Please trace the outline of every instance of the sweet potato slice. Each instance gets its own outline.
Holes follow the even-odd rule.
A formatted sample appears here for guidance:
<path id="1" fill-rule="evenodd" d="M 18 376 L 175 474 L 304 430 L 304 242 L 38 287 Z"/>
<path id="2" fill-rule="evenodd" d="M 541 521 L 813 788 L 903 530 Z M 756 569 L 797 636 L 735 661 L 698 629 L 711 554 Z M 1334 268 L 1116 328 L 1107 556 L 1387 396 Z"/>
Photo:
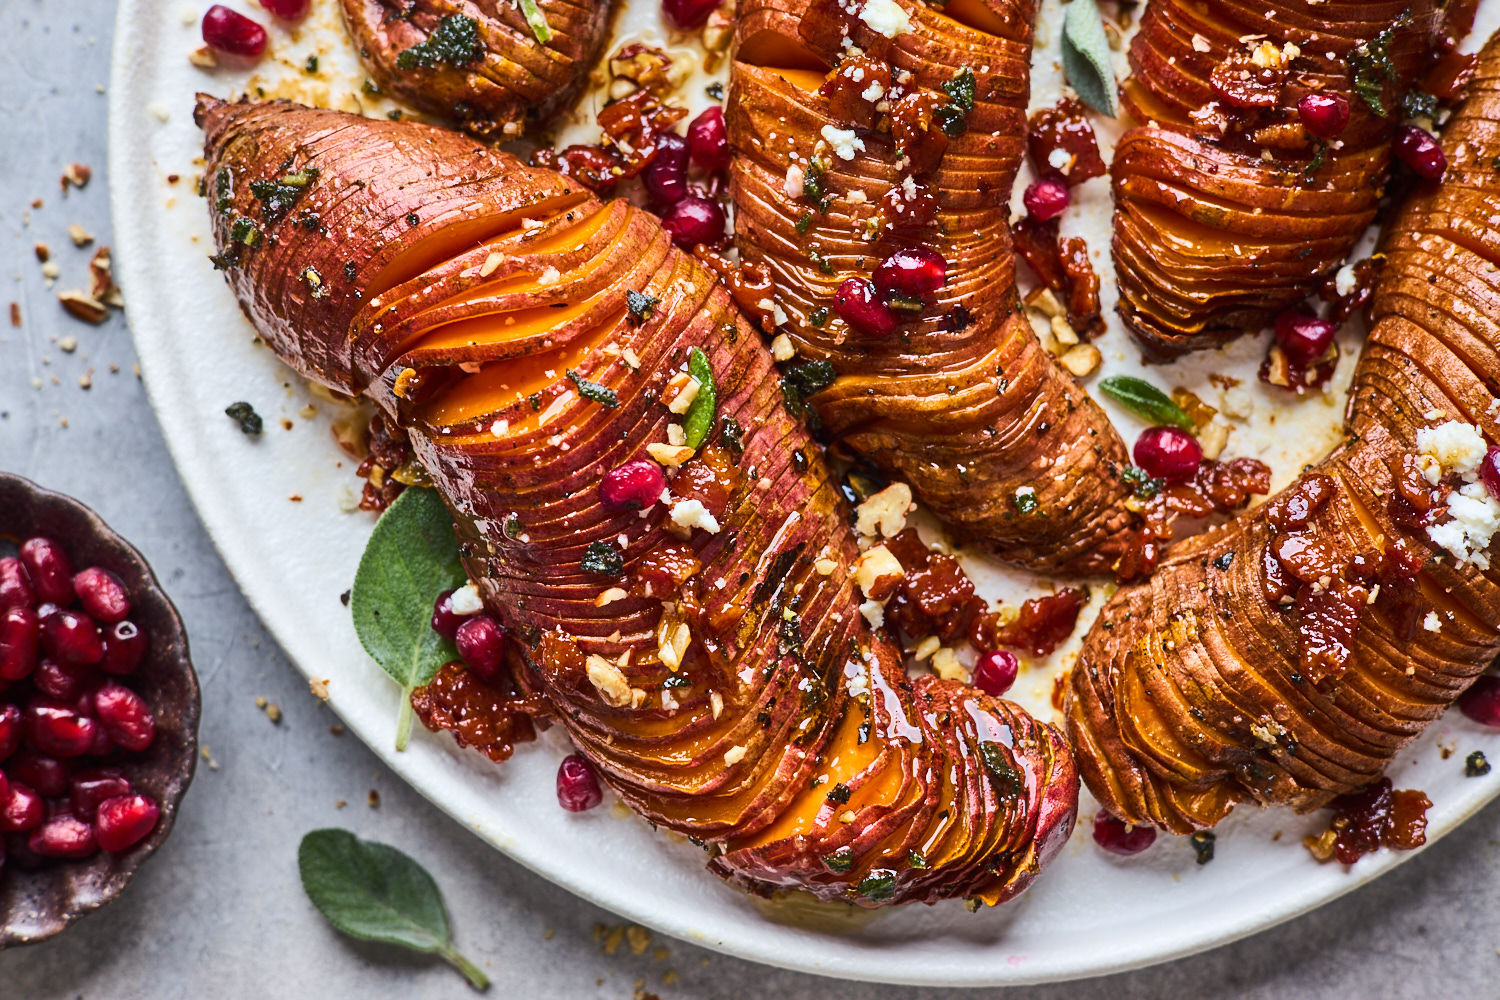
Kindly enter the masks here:
<path id="1" fill-rule="evenodd" d="M 1061 733 L 1012 705 L 951 681 L 907 679 L 898 648 L 866 619 L 850 568 L 858 554 L 847 507 L 804 426 L 787 412 L 767 350 L 710 272 L 674 245 L 652 217 L 625 202 L 601 203 L 570 181 L 448 132 L 286 105 L 231 104 L 199 98 L 219 262 L 247 313 L 286 363 L 324 384 L 368 395 L 410 434 L 413 448 L 452 511 L 469 575 L 520 647 L 513 682 L 528 698 L 541 699 L 626 803 L 652 822 L 705 843 L 715 872 L 758 894 L 791 887 L 865 906 L 963 897 L 997 903 L 1022 891 L 1067 839 L 1076 813 L 1077 773 Z M 718 409 L 708 437 L 668 483 L 675 496 L 706 482 L 713 520 L 677 528 L 663 502 L 638 512 L 606 509 L 598 491 L 605 472 L 667 445 L 673 420 L 662 391 L 698 347 L 712 367 Z M 269 220 L 259 195 L 290 170 L 298 204 Z M 644 571 L 670 549 L 687 571 L 660 591 Z M 313 212 L 330 233 L 298 223 L 297 211 Z M 602 550 L 618 558 L 618 571 L 589 553 Z"/>
<path id="2" fill-rule="evenodd" d="M 1373 303 L 1374 324 L 1350 388 L 1349 441 L 1290 490 L 1248 515 L 1176 547 L 1149 581 L 1120 590 L 1100 615 L 1070 676 L 1065 712 L 1082 777 L 1106 808 L 1127 820 L 1185 832 L 1215 824 L 1240 798 L 1310 810 L 1371 783 L 1500 654 L 1500 564 L 1493 539 L 1476 540 L 1477 553 L 1454 549 L 1452 490 L 1471 488 L 1462 475 L 1421 450 L 1436 429 L 1459 429 L 1472 447 L 1491 448 L 1500 438 L 1500 242 L 1489 223 L 1500 206 L 1500 182 L 1491 162 L 1500 107 L 1500 42 L 1492 40 L 1479 59 L 1470 95 L 1443 132 L 1452 163 L 1443 183 L 1412 198 L 1385 234 L 1382 250 L 1388 258 Z M 1327 573 L 1308 583 L 1287 584 L 1295 558 L 1310 542 L 1337 553 Z M 1340 610 L 1328 597 L 1357 598 Z M 1342 647 L 1343 657 L 1322 655 L 1330 645 Z M 1416 469 L 1436 461 L 1429 479 Z"/>
<path id="3" fill-rule="evenodd" d="M 726 121 L 736 156 L 730 171 L 741 257 L 763 268 L 775 280 L 776 330 L 796 352 L 784 367 L 829 363 L 838 378 L 807 400 L 827 437 L 910 485 L 919 503 L 1005 560 L 1037 570 L 1074 574 L 1110 571 L 1129 543 L 1128 488 L 1119 475 L 1130 463 L 1126 449 L 1102 412 L 1041 346 L 1020 306 L 1008 216 L 1009 195 L 1026 146 L 1032 0 L 956 0 L 943 6 L 902 1 L 897 8 L 910 26 L 888 38 L 858 15 L 864 5 L 802 0 L 751 0 L 740 4 Z M 837 314 L 834 297 L 845 279 L 866 278 L 885 257 L 908 246 L 936 252 L 947 261 L 947 281 L 895 335 L 878 339 L 852 329 Z M 904 133 L 895 88 L 948 116 L 948 135 L 928 129 L 920 141 Z M 953 117 L 972 85 L 972 104 L 959 124 Z M 835 63 L 846 76 L 829 83 Z M 1016 500 L 1033 490 L 1036 504 Z"/>
<path id="4" fill-rule="evenodd" d="M 498 140 L 512 139 L 569 106 L 581 90 L 610 37 L 615 7 L 613 0 L 536 0 L 535 6 L 545 22 L 545 43 L 518 3 L 501 0 L 472 0 L 466 4 L 445 0 L 340 0 L 344 19 L 365 67 L 381 91 L 419 110 L 449 120 L 475 135 Z"/>
<path id="5" fill-rule="evenodd" d="M 1192 350 L 1213 348 L 1264 326 L 1275 314 L 1307 297 L 1330 271 L 1342 264 L 1375 215 L 1391 163 L 1390 146 L 1402 97 L 1450 41 L 1466 4 L 1403 0 L 1342 4 L 1287 0 L 1255 4 L 1223 0 L 1150 0 L 1129 54 L 1134 75 L 1121 87 L 1125 109 L 1139 125 L 1120 138 L 1112 168 L 1116 213 L 1113 250 L 1120 289 L 1119 312 L 1149 358 L 1166 360 Z M 1350 123 L 1335 139 L 1325 142 L 1308 133 L 1298 118 L 1297 103 L 1307 93 L 1339 94 L 1351 103 Z M 1263 72 L 1268 76 L 1266 107 L 1240 108 L 1222 83 Z"/>

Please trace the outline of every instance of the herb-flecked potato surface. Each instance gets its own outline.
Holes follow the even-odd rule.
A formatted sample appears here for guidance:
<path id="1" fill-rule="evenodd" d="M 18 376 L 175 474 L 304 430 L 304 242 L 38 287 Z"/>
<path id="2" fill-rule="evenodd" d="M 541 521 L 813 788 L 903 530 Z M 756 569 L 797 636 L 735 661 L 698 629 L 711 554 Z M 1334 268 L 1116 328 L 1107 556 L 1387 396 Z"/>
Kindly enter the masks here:
<path id="1" fill-rule="evenodd" d="M 1062 734 L 1009 703 L 934 675 L 908 680 L 898 648 L 862 614 L 851 568 L 858 556 L 848 510 L 806 429 L 786 411 L 769 353 L 709 271 L 674 245 L 652 217 L 623 201 L 602 203 L 581 186 L 451 132 L 274 102 L 232 104 L 200 96 L 197 116 L 206 133 L 207 186 L 220 267 L 266 342 L 294 369 L 337 390 L 366 394 L 403 427 L 454 517 L 468 574 L 519 645 L 515 685 L 543 696 L 576 745 L 631 807 L 652 822 L 705 843 L 712 870 L 755 893 L 790 887 L 861 905 L 963 898 L 999 903 L 1023 890 L 1069 837 L 1076 810 L 1077 774 Z M 606 472 L 647 455 L 669 467 L 668 492 L 694 502 L 692 522 L 670 520 L 663 502 L 638 511 L 606 508 L 599 487 Z M 710 366 L 716 402 L 712 427 L 696 446 L 669 443 L 667 391 L 696 349 Z"/>

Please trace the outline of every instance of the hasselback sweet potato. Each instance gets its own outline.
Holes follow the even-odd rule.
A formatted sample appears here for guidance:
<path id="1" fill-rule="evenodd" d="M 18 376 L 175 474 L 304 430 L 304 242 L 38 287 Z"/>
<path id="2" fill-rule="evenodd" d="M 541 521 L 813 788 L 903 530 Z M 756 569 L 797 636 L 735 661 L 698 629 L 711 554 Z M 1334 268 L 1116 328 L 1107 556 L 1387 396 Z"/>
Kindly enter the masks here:
<path id="1" fill-rule="evenodd" d="M 522 650 L 517 685 L 546 699 L 577 745 L 632 808 L 655 823 L 708 843 L 712 870 L 757 893 L 793 887 L 862 904 L 965 897 L 997 902 L 1020 892 L 1068 837 L 1076 808 L 1077 778 L 1062 735 L 1008 703 L 933 676 L 908 681 L 897 648 L 862 615 L 850 568 L 858 555 L 846 506 L 804 427 L 786 411 L 768 352 L 708 270 L 674 246 L 653 218 L 623 201 L 602 203 L 571 181 L 445 131 L 281 104 L 228 104 L 200 97 L 217 258 L 247 313 L 280 356 L 311 379 L 369 396 L 403 427 L 454 516 L 468 573 Z M 697 348 L 717 401 L 702 441 L 674 445 L 669 397 Z M 614 468 L 649 457 L 673 467 L 663 499 L 637 511 L 604 506 L 600 480 Z M 268 184 L 296 188 L 295 204 L 274 220 L 266 215 Z"/>
<path id="2" fill-rule="evenodd" d="M 445 118 L 478 135 L 498 139 L 517 138 L 528 125 L 542 121 L 572 104 L 610 38 L 614 0 L 534 0 L 535 15 L 529 21 L 524 4 L 500 0 L 340 0 L 343 17 L 366 69 L 382 92 L 426 113 Z"/>
<path id="3" fill-rule="evenodd" d="M 1471 95 L 1443 133 L 1450 166 L 1442 186 L 1422 192 L 1405 206 L 1382 241 L 1388 260 L 1375 291 L 1372 328 L 1350 392 L 1347 441 L 1328 459 L 1257 511 L 1177 547 L 1150 582 L 1120 590 L 1100 615 L 1071 674 L 1065 714 L 1081 773 L 1105 808 L 1127 820 L 1184 832 L 1214 824 L 1240 798 L 1310 810 L 1377 779 L 1395 754 L 1419 735 L 1500 654 L 1500 559 L 1492 563 L 1500 510 L 1476 468 L 1500 437 L 1500 245 L 1492 222 L 1500 208 L 1495 120 L 1500 119 L 1500 45 L 1492 41 L 1479 60 Z"/>
<path id="4" fill-rule="evenodd" d="M 1232 0 L 1150 0 L 1129 51 L 1133 74 L 1121 87 L 1124 109 L 1137 123 L 1118 142 L 1111 170 L 1116 204 L 1113 247 L 1123 319 L 1150 358 L 1163 361 L 1187 351 L 1211 348 L 1263 327 L 1274 314 L 1306 298 L 1328 272 L 1342 264 L 1375 215 L 1391 162 L 1391 136 L 1403 117 L 1401 99 L 1431 61 L 1443 32 L 1442 10 L 1466 6 L 1426 0 L 1384 0 L 1324 3 L 1300 0 L 1248 4 Z M 1337 96 L 1349 103 L 1348 127 L 1324 140 L 1309 132 L 1299 117 L 1298 101 L 1312 93 Z"/>
<path id="5" fill-rule="evenodd" d="M 825 0 L 749 0 L 740 4 L 726 120 L 735 158 L 730 172 L 741 258 L 775 282 L 768 321 L 796 352 L 783 366 L 789 373 L 824 364 L 838 377 L 809 398 L 826 436 L 910 485 L 920 504 L 1008 561 L 1044 572 L 1108 572 L 1128 545 L 1127 488 L 1118 475 L 1130 464 L 1126 449 L 1100 409 L 1040 345 L 1020 305 L 1008 210 L 1012 185 L 1026 147 L 1033 0 L 953 0 L 945 6 L 883 0 L 839 5 Z M 925 298 L 891 298 L 903 311 L 900 328 L 871 333 L 841 318 L 836 296 L 849 279 L 867 279 L 895 252 L 912 249 L 939 255 L 947 264 L 944 284 Z"/>

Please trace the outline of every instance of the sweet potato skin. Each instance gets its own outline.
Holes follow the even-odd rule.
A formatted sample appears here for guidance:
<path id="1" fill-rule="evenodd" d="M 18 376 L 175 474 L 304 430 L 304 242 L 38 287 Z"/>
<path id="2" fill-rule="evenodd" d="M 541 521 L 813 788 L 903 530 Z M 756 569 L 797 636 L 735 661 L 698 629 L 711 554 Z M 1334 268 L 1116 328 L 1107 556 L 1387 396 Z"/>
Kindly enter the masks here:
<path id="1" fill-rule="evenodd" d="M 1489 444 L 1500 438 L 1500 287 L 1494 264 L 1500 245 L 1488 222 L 1500 208 L 1492 122 L 1500 112 L 1500 44 L 1492 40 L 1481 56 L 1469 98 L 1443 132 L 1451 166 L 1445 182 L 1412 198 L 1392 224 L 1381 247 L 1389 259 L 1374 294 L 1373 326 L 1349 395 L 1348 441 L 1301 481 L 1330 476 L 1336 493 L 1310 520 L 1309 534 L 1351 552 L 1410 552 L 1420 591 L 1374 593 L 1359 611 L 1352 655 L 1340 677 L 1305 676 L 1305 659 L 1299 659 L 1299 616 L 1270 603 L 1266 551 L 1278 531 L 1271 521 L 1280 499 L 1175 548 L 1151 581 L 1119 591 L 1100 615 L 1070 676 L 1065 713 L 1083 778 L 1106 809 L 1129 821 L 1185 832 L 1213 825 L 1240 798 L 1310 810 L 1372 782 L 1500 653 L 1500 567 L 1456 563 L 1404 509 L 1404 460 L 1417 453 L 1417 431 L 1451 419 L 1478 426 Z"/>
<path id="2" fill-rule="evenodd" d="M 1148 357 L 1158 361 L 1217 346 L 1262 327 L 1277 313 L 1306 298 L 1329 271 L 1340 266 L 1374 217 L 1391 163 L 1390 141 L 1401 115 L 1394 107 L 1427 64 L 1445 31 L 1440 5 L 1431 0 L 1390 0 L 1333 7 L 1292 0 L 1250 5 L 1223 0 L 1151 0 L 1130 50 L 1133 75 L 1121 89 L 1125 110 L 1137 123 L 1118 142 L 1112 169 L 1116 209 L 1113 250 L 1120 289 L 1120 314 Z M 1283 52 L 1291 44 L 1299 53 L 1285 65 L 1273 107 L 1260 112 L 1253 134 L 1219 133 L 1205 112 L 1236 114 L 1210 84 L 1213 73 L 1231 59 L 1246 58 L 1245 37 Z M 1297 100 L 1311 92 L 1338 94 L 1350 101 L 1351 122 L 1334 144 L 1320 145 L 1298 121 Z M 1383 34 L 1389 31 L 1391 80 L 1384 81 L 1383 116 L 1354 87 L 1358 52 Z"/>
<path id="3" fill-rule="evenodd" d="M 845 128 L 826 98 L 806 92 L 777 73 L 772 52 L 800 49 L 825 65 L 833 65 L 845 39 L 836 5 L 808 0 L 749 0 L 738 8 L 735 61 L 726 106 L 726 123 L 735 152 L 730 187 L 737 207 L 736 242 L 744 259 L 764 267 L 776 281 L 776 301 L 788 319 L 778 326 L 798 352 L 791 364 L 827 360 L 840 377 L 810 400 L 827 435 L 912 488 L 920 504 L 1006 561 L 1040 571 L 1073 574 L 1107 573 L 1126 547 L 1131 518 L 1123 505 L 1129 492 L 1118 474 L 1131 463 L 1124 445 L 1101 410 L 1041 346 L 1020 306 L 1008 220 L 1010 191 L 1025 150 L 1033 4 L 1028 0 L 990 0 L 983 5 L 1000 35 L 969 28 L 926 4 L 902 3 L 913 28 L 887 41 L 853 17 L 848 41 L 910 73 L 924 91 L 936 94 L 965 66 L 975 73 L 975 102 L 965 134 L 948 140 L 946 153 L 929 181 L 937 202 L 936 221 L 882 230 L 869 242 L 861 236 L 886 194 L 903 181 L 902 156 L 890 134 L 862 130 L 863 151 L 849 161 L 833 155 L 822 185 L 833 198 L 825 213 L 786 193 L 788 170 L 811 155 L 825 127 Z M 948 282 L 922 316 L 891 339 L 875 340 L 854 334 L 831 309 L 835 290 L 846 277 L 865 277 L 888 254 L 911 245 L 934 249 L 948 261 Z M 1035 510 L 1019 509 L 1017 491 L 1035 490 Z"/>
<path id="4" fill-rule="evenodd" d="M 209 177 L 224 169 L 259 181 L 312 165 L 320 171 L 299 198 L 334 218 L 344 245 L 365 248 L 371 262 L 338 297 L 297 295 L 300 229 L 241 250 L 226 273 L 243 306 L 277 352 L 310 378 L 365 392 L 410 432 L 414 449 L 453 512 L 468 573 L 522 648 L 517 687 L 544 696 L 577 745 L 630 806 L 660 826 L 710 843 L 713 870 L 754 893 L 792 887 L 862 905 L 968 897 L 995 903 L 1021 892 L 1068 837 L 1076 811 L 1077 774 L 1062 734 L 1009 704 L 952 681 L 906 679 L 898 649 L 863 617 L 849 569 L 857 554 L 847 508 L 805 429 L 784 408 L 768 352 L 703 266 L 674 247 L 654 219 L 622 202 L 602 205 L 555 176 L 453 136 L 463 169 L 413 195 L 411 182 L 435 164 L 433 131 L 285 105 L 231 105 L 201 98 Z M 707 351 L 718 388 L 718 412 L 744 430 L 720 532 L 691 535 L 692 553 L 703 569 L 672 602 L 693 629 L 674 708 L 666 703 L 668 672 L 656 650 L 666 603 L 634 590 L 600 608 L 600 593 L 618 581 L 584 568 L 582 556 L 593 542 L 619 547 L 627 572 L 666 539 L 665 507 L 613 513 L 598 500 L 601 474 L 667 437 L 661 389 L 694 345 Z M 592 350 L 577 363 L 576 376 L 615 392 L 614 407 L 577 395 L 570 375 L 479 419 L 438 420 L 435 407 L 454 380 L 493 360 L 533 355 L 596 333 L 601 323 L 615 351 Z M 600 304 L 592 319 L 497 344 L 477 340 L 442 349 L 419 337 L 426 324 L 523 311 L 554 299 Z M 514 222 L 400 282 L 378 267 L 452 223 L 497 210 Z M 827 749 L 862 720 L 868 728 L 846 751 L 871 756 L 839 803 L 812 779 L 828 773 Z M 590 675 L 589 657 L 607 657 L 641 700 L 608 701 Z M 222 209 L 210 201 L 220 252 L 232 247 L 233 220 L 257 209 L 236 190 Z M 942 800 L 961 815 L 920 865 L 908 853 L 926 840 Z M 783 813 L 815 806 L 816 814 L 792 837 L 767 832 Z M 586 222 L 598 228 L 583 246 L 546 241 Z M 863 784 L 895 783 L 891 801 L 857 799 Z M 656 301 L 635 323 L 629 317 L 626 289 Z M 511 279 L 557 271 L 540 289 Z M 468 300 L 482 279 L 493 280 L 494 294 Z M 728 448 L 721 422 L 708 446 Z M 816 554 L 834 562 L 831 573 L 814 568 Z M 385 189 L 385 178 L 409 184 L 403 193 Z M 427 208 L 467 204 L 459 215 Z"/>
<path id="5" fill-rule="evenodd" d="M 536 0 L 553 36 L 545 46 L 537 40 L 518 5 L 504 0 L 470 0 L 459 5 L 443 0 L 340 0 L 345 23 L 371 76 L 383 92 L 419 110 L 446 119 L 481 137 L 500 139 L 516 138 L 531 125 L 544 122 L 574 101 L 609 40 L 616 4 L 611 0 Z M 474 18 L 483 52 L 471 63 L 402 69 L 397 65 L 402 52 L 426 41 L 442 19 L 455 14 Z"/>

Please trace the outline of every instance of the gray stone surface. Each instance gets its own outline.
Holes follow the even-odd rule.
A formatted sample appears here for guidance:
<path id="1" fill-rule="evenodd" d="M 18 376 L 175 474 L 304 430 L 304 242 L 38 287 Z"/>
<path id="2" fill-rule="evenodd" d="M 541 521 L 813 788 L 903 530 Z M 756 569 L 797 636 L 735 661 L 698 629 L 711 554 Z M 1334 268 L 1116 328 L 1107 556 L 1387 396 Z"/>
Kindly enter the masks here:
<path id="1" fill-rule="evenodd" d="M 294 848 L 305 830 L 335 824 L 400 846 L 427 864 L 447 894 L 460 946 L 494 976 L 492 995 L 505 998 L 629 998 L 640 983 L 664 999 L 954 997 L 953 993 L 832 982 L 728 959 L 679 942 L 656 940 L 670 956 L 604 955 L 591 936 L 596 924 L 617 922 L 490 850 L 380 768 L 378 760 L 353 738 L 329 733 L 333 723 L 247 606 L 213 550 L 176 477 L 138 379 L 127 327 L 118 315 L 97 329 L 66 317 L 53 297 L 56 290 L 85 286 L 88 251 L 73 248 L 66 227 L 75 222 L 109 243 L 104 95 L 113 14 L 108 0 L 0 0 L 0 381 L 0 466 L 81 498 L 146 552 L 188 623 L 204 693 L 202 738 L 219 766 L 200 768 L 172 839 L 119 900 L 50 943 L 0 954 L 0 1000 L 176 1000 L 182 998 L 464 997 L 470 992 L 445 966 L 344 940 L 319 920 L 297 886 Z M 1103 980 L 1010 991 L 1021 998 L 1129 998 L 1494 997 L 1500 990 L 1500 808 L 1491 807 L 1395 874 L 1295 922 L 1196 958 Z M 32 248 L 36 241 L 50 243 L 63 273 L 56 289 L 46 289 Z M 62 198 L 57 177 L 74 160 L 95 168 L 90 186 Z M 260 695 L 282 706 L 285 719 L 275 726 L 253 704 Z M 13 330 L 2 310 L 18 300 L 25 323 Z M 58 346 L 67 336 L 79 341 L 71 355 Z M 378 809 L 365 804 L 372 788 L 381 794 Z"/>

